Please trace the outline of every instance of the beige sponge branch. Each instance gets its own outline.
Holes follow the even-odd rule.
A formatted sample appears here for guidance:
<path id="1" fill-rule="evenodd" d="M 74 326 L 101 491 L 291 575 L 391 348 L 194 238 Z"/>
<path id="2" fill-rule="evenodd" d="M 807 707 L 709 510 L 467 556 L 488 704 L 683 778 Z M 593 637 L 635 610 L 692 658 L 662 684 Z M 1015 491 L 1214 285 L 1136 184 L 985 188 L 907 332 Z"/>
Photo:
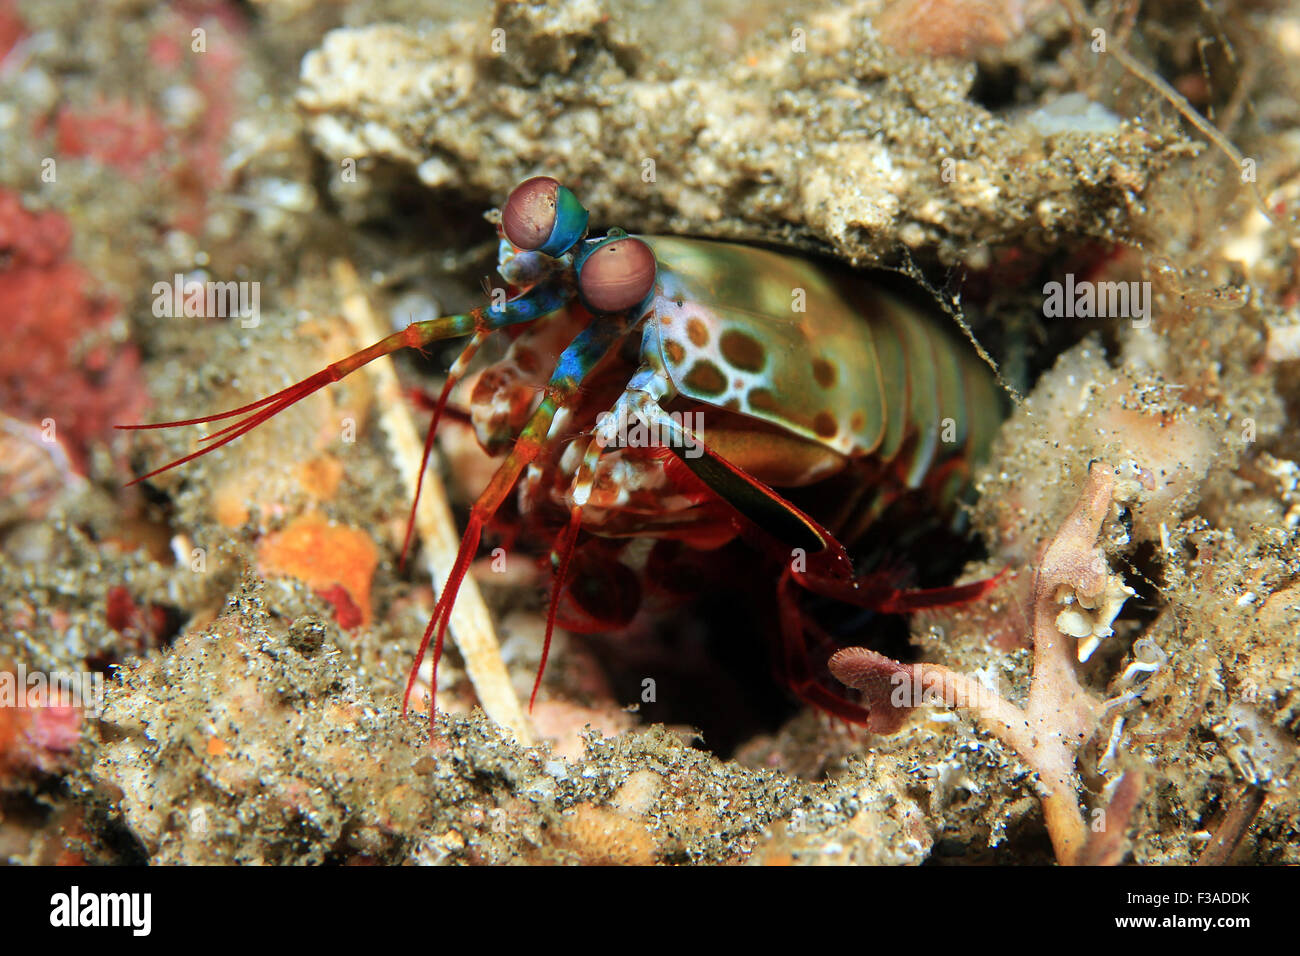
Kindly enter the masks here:
<path id="1" fill-rule="evenodd" d="M 842 649 L 831 658 L 830 669 L 840 681 L 873 695 L 870 706 L 937 704 L 962 711 L 1015 752 L 1038 774 L 1045 820 L 1058 861 L 1064 864 L 1084 862 L 1089 833 L 1080 803 L 1076 775 L 1077 749 L 1093 736 L 1103 709 L 1100 700 L 1079 683 L 1077 667 L 1082 640 L 1095 640 L 1110 633 L 1110 625 L 1130 591 L 1109 568 L 1098 542 L 1117 490 L 1117 470 L 1103 462 L 1093 462 L 1077 504 L 1042 551 L 1034 581 L 1032 601 L 1033 672 L 1024 707 L 1014 705 L 976 679 L 942 665 L 930 663 L 903 664 L 861 647 Z M 924 688 L 924 694 L 902 702 L 890 689 L 905 683 Z M 1123 802 L 1123 819 L 1110 821 L 1110 826 L 1125 826 L 1136 798 L 1130 795 Z"/>

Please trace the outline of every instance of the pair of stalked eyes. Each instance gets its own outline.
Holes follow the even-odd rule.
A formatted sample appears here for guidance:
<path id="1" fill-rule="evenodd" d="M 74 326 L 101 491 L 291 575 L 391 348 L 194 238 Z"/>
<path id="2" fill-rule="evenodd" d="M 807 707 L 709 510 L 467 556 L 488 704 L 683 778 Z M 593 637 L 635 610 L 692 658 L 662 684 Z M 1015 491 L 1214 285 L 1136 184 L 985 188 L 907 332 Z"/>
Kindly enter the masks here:
<path id="1" fill-rule="evenodd" d="M 559 257 L 582 239 L 586 232 L 588 214 L 571 191 L 549 177 L 535 177 L 522 183 L 512 191 L 502 211 L 502 227 L 508 240 L 518 248 Z M 657 267 L 654 255 L 647 244 L 636 238 L 615 234 L 593 245 L 575 259 L 579 290 L 585 305 L 598 312 L 616 312 L 632 308 L 642 303 L 654 288 Z"/>

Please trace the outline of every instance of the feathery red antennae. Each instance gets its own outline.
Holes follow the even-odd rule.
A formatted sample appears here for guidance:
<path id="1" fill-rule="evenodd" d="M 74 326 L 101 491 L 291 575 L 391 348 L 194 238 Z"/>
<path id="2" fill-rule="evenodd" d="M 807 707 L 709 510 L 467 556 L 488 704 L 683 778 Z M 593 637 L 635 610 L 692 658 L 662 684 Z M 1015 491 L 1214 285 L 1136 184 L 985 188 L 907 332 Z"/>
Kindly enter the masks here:
<path id="1" fill-rule="evenodd" d="M 116 429 L 137 430 L 184 426 L 222 420 L 251 410 L 246 417 L 200 440 L 211 443 L 196 451 L 176 459 L 130 481 L 127 485 L 134 485 L 200 457 L 236 439 L 297 402 L 337 379 L 332 373 L 333 366 L 260 401 L 240 408 L 196 419 L 138 425 L 115 425 Z"/>

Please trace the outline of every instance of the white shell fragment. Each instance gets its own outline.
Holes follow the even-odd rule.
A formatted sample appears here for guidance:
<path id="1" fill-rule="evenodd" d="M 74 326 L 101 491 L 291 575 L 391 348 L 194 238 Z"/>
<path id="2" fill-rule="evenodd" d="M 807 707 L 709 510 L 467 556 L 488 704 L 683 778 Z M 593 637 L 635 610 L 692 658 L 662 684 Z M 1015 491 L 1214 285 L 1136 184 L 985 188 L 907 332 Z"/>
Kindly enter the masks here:
<path id="1" fill-rule="evenodd" d="M 1085 663 L 1104 638 L 1114 633 L 1111 625 L 1127 599 L 1137 593 L 1122 582 L 1118 575 L 1110 574 L 1106 576 L 1104 588 L 1097 594 L 1078 593 L 1071 585 L 1062 585 L 1057 589 L 1056 601 L 1064 606 L 1055 621 L 1057 629 L 1063 634 L 1079 639 L 1078 660 Z"/>

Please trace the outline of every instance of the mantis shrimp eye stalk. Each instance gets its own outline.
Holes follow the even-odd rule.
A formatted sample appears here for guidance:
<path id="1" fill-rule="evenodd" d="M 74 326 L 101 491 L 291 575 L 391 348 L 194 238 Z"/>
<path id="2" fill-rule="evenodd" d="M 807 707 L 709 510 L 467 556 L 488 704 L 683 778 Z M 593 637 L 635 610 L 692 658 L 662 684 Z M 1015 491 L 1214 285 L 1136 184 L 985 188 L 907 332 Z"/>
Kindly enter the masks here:
<path id="1" fill-rule="evenodd" d="M 535 177 L 522 183 L 512 191 L 502 211 L 502 228 L 511 243 L 522 250 L 542 252 L 553 257 L 558 257 L 570 249 L 585 235 L 589 214 L 571 191 L 550 177 Z"/>
<path id="2" fill-rule="evenodd" d="M 644 301 L 654 288 L 657 270 L 656 258 L 648 245 L 636 238 L 625 237 L 605 240 L 598 244 L 577 263 L 579 275 L 579 290 L 585 304 L 594 311 L 606 313 L 631 309 Z"/>

